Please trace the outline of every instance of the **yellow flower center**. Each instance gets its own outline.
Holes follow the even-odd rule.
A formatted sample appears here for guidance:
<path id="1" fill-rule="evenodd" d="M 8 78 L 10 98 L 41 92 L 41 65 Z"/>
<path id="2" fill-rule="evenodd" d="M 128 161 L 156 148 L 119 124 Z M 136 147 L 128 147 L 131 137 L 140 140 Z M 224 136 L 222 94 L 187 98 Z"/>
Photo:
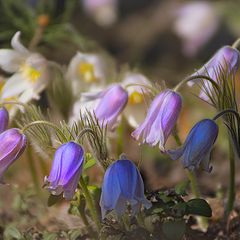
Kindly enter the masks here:
<path id="1" fill-rule="evenodd" d="M 26 64 L 23 64 L 20 69 L 20 70 L 26 79 L 32 83 L 34 83 L 38 80 L 41 75 L 41 72 L 30 66 Z"/>
<path id="2" fill-rule="evenodd" d="M 94 68 L 93 64 L 88 63 L 84 62 L 83 62 L 79 64 L 78 72 L 81 77 L 86 83 L 91 83 L 97 81 L 97 79 L 94 73 Z"/>
<path id="3" fill-rule="evenodd" d="M 139 104 L 143 102 L 144 100 L 143 94 L 136 91 L 135 91 L 131 93 L 129 97 L 129 103 L 133 105 L 134 104 Z"/>
<path id="4" fill-rule="evenodd" d="M 2 89 L 4 85 L 4 81 L 0 81 L 0 94 L 2 90 Z"/>

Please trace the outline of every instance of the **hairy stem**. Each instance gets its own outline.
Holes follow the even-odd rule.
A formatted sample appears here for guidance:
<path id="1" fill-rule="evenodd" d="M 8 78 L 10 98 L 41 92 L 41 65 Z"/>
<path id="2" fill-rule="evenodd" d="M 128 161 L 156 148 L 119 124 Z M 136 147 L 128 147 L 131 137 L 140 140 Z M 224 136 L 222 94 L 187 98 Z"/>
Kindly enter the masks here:
<path id="1" fill-rule="evenodd" d="M 95 206 L 94 200 L 93 199 L 82 176 L 80 178 L 80 185 L 86 200 L 87 205 L 90 212 L 94 221 L 96 224 L 98 231 L 100 230 L 101 226 L 100 220 L 99 219 L 98 212 Z"/>
<path id="2" fill-rule="evenodd" d="M 66 142 L 67 140 L 64 134 L 59 127 L 52 123 L 47 121 L 41 120 L 37 121 L 35 121 L 30 123 L 22 128 L 22 133 L 24 133 L 30 128 L 36 125 L 46 125 L 54 129 L 57 133 L 63 137 L 63 140 L 64 138 Z"/>
<path id="3" fill-rule="evenodd" d="M 188 82 L 191 81 L 198 79 L 203 79 L 208 81 L 211 82 L 211 83 L 214 87 L 218 89 L 219 88 L 217 83 L 211 78 L 207 76 L 203 75 L 197 75 L 195 76 L 191 76 L 184 79 L 176 85 L 174 89 L 172 90 L 177 91 L 179 91 L 182 86 Z"/>
<path id="4" fill-rule="evenodd" d="M 235 158 L 234 151 L 232 145 L 231 137 L 229 135 L 229 160 L 230 165 L 229 180 L 228 195 L 227 206 L 226 204 L 225 215 L 227 217 L 229 215 L 232 210 L 234 206 L 235 198 Z"/>

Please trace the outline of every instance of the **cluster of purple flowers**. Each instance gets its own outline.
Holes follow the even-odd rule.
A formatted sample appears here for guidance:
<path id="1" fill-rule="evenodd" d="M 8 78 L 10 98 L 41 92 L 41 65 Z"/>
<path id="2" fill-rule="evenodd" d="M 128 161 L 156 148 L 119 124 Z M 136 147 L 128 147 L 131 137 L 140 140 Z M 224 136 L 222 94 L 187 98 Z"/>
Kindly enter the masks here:
<path id="1" fill-rule="evenodd" d="M 218 127 L 214 120 L 206 119 L 199 121 L 191 130 L 182 146 L 176 150 L 166 150 L 165 145 L 168 138 L 172 132 L 180 113 L 182 105 L 182 99 L 178 92 L 168 89 L 166 89 L 156 96 L 149 107 L 146 118 L 143 122 L 132 134 L 133 138 L 141 143 L 146 143 L 152 146 L 159 144 L 161 151 L 168 154 L 173 160 L 181 158 L 184 167 L 193 170 L 201 166 L 205 171 L 211 172 L 209 165 L 210 153 L 218 135 Z M 109 166 L 105 173 L 102 188 L 102 194 L 100 204 L 102 211 L 102 216 L 104 219 L 106 212 L 114 209 L 121 216 L 126 210 L 127 204 L 131 205 L 133 214 L 139 211 L 142 206 L 149 208 L 151 205 L 144 195 L 144 185 L 140 174 L 134 163 L 124 157 L 116 161 Z M 55 154 L 50 175 L 45 178 L 45 182 L 52 195 L 59 195 L 62 193 L 65 198 L 69 200 L 73 197 L 83 170 L 84 160 L 84 150 L 82 146 L 77 143 L 71 141 L 60 146 L 57 150 Z M 18 129 L 14 128 L 7 130 L 8 120 L 8 111 L 4 108 L 0 108 L 0 181 L 2 181 L 3 174 L 6 170 L 24 151 L 27 143 L 25 135 Z M 99 122 L 107 124 L 112 128 L 116 125 L 119 116 L 128 102 L 128 93 L 124 88 L 117 84 L 110 87 L 99 95 L 99 102 L 95 112 Z M 216 78 L 214 69 L 219 63 L 223 67 L 227 64 L 229 71 L 236 72 L 239 66 L 239 51 L 230 47 L 223 47 L 214 56 L 203 68 L 198 71 L 202 74 L 208 74 L 214 81 Z"/>

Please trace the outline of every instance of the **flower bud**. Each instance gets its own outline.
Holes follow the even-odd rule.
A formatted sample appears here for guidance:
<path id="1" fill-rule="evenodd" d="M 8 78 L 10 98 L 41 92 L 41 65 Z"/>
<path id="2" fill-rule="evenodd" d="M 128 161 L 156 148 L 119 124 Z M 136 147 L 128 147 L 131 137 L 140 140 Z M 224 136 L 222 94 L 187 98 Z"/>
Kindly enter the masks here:
<path id="1" fill-rule="evenodd" d="M 5 110 L 7 109 L 3 107 L 1 108 L 0 109 L 0 133 L 4 132 L 7 128 L 8 127 L 9 115 L 7 110 Z"/>
<path id="2" fill-rule="evenodd" d="M 167 89 L 156 96 L 151 105 L 149 109 L 146 117 L 143 123 L 132 133 L 132 137 L 137 140 L 139 140 L 143 143 L 146 143 L 152 146 L 154 146 L 159 143 L 160 150 L 164 150 L 164 146 L 176 122 L 180 112 L 182 103 L 181 96 L 177 93 L 171 90 Z"/>
<path id="3" fill-rule="evenodd" d="M 12 128 L 1 133 L 0 136 L 0 183 L 3 183 L 3 175 L 4 173 L 15 160 L 19 158 L 25 149 L 27 143 L 26 136 L 22 134 L 19 130 L 20 129 Z"/>
<path id="4" fill-rule="evenodd" d="M 128 94 L 121 86 L 116 84 L 110 87 L 103 93 L 98 105 L 96 108 L 95 112 L 96 116 L 100 123 L 102 123 L 106 124 L 112 129 L 116 126 L 118 118 L 120 114 L 123 110 L 127 103 L 128 99 Z"/>
<path id="5" fill-rule="evenodd" d="M 218 76 L 222 72 L 235 75 L 239 67 L 240 63 L 240 58 L 239 51 L 236 49 L 232 47 L 228 46 L 224 46 L 216 52 L 214 56 L 201 68 L 193 75 L 205 75 L 217 82 Z M 212 84 L 208 81 L 203 79 L 203 82 L 204 86 L 201 90 L 199 97 L 208 102 L 209 98 L 207 95 L 206 92 L 207 89 L 210 93 L 212 89 Z M 189 84 L 190 86 L 194 84 L 192 80 Z"/>
<path id="6" fill-rule="evenodd" d="M 125 212 L 127 207 L 127 203 L 131 205 L 132 212 L 135 214 L 139 211 L 142 205 L 143 205 L 147 208 L 151 207 L 151 203 L 145 198 L 144 193 L 144 186 L 143 181 L 139 172 L 134 163 L 129 160 L 125 159 L 121 159 L 116 161 L 110 165 L 105 173 L 102 187 L 102 191 L 100 203 L 102 214 L 102 218 L 104 218 L 107 212 L 111 210 L 115 210 L 118 215 L 123 215 Z"/>
<path id="7" fill-rule="evenodd" d="M 209 163 L 211 150 L 215 142 L 218 135 L 218 127 L 216 123 L 212 120 L 208 119 L 204 119 L 199 122 L 193 127 L 188 135 L 186 140 L 182 147 L 176 150 L 169 150 L 168 153 L 173 160 L 180 158 L 184 167 L 193 170 L 201 165 L 204 170 L 211 173 L 212 167 L 209 167 Z"/>
<path id="8" fill-rule="evenodd" d="M 55 154 L 50 174 L 48 177 L 45 177 L 45 184 L 48 185 L 48 189 L 52 195 L 60 195 L 63 191 L 63 197 L 68 200 L 72 199 L 73 196 L 77 187 L 78 182 L 81 174 L 84 162 L 84 151 L 82 147 L 78 144 L 74 142 L 68 142 L 68 143 L 61 145 L 57 150 Z"/>

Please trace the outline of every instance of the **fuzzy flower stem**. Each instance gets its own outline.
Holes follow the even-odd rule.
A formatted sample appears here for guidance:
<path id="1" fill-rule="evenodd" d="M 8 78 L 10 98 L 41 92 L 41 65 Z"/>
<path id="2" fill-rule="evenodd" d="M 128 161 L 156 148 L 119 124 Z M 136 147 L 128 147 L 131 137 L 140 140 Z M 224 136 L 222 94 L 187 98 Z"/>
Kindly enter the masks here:
<path id="1" fill-rule="evenodd" d="M 235 198 L 235 162 L 234 151 L 232 146 L 232 142 L 230 136 L 229 137 L 229 160 L 230 165 L 229 182 L 228 199 L 225 211 L 225 217 L 229 217 L 228 216 L 232 210 L 234 206 Z"/>
<path id="2" fill-rule="evenodd" d="M 79 181 L 82 190 L 85 197 L 88 208 L 91 214 L 93 219 L 96 224 L 98 231 L 100 230 L 101 226 L 101 225 L 98 214 L 97 210 L 95 206 L 94 201 L 90 193 L 84 180 L 82 176 L 80 178 L 80 183 Z"/>
<path id="3" fill-rule="evenodd" d="M 90 128 L 86 128 L 82 130 L 76 138 L 75 141 L 77 141 L 77 142 L 82 138 L 84 134 L 89 133 L 94 137 L 96 136 L 96 133 Z"/>
<path id="4" fill-rule="evenodd" d="M 225 217 L 228 217 L 229 214 L 232 210 L 234 205 L 235 199 L 235 157 L 230 134 L 229 135 L 229 166 L 230 170 L 229 175 L 229 184 L 228 199 L 225 211 Z M 213 119 L 214 120 L 216 120 L 222 116 L 226 114 L 231 113 L 236 117 L 238 123 L 240 124 L 240 118 L 239 113 L 232 109 L 227 109 L 223 111 L 222 111 L 216 115 Z"/>
<path id="5" fill-rule="evenodd" d="M 40 121 L 35 121 L 30 123 L 22 128 L 22 133 L 26 132 L 28 129 L 36 125 L 46 125 L 54 129 L 57 133 L 63 137 L 63 139 L 65 139 L 67 143 L 67 140 L 65 136 L 59 127 L 58 127 L 54 124 L 50 122 L 46 121 L 38 120 Z"/>
<path id="6" fill-rule="evenodd" d="M 240 38 L 236 40 L 232 45 L 232 47 L 238 49 L 238 48 L 240 45 Z"/>
<path id="7" fill-rule="evenodd" d="M 217 114 L 213 119 L 215 121 L 219 118 L 226 114 L 230 113 L 234 114 L 238 122 L 240 123 L 240 117 L 238 112 L 232 109 L 228 109 L 224 110 Z"/>
<path id="8" fill-rule="evenodd" d="M 182 80 L 182 81 L 177 84 L 173 90 L 175 91 L 179 91 L 180 88 L 185 84 L 190 81 L 192 81 L 198 79 L 203 79 L 208 81 L 212 83 L 212 85 L 216 88 L 218 88 L 218 86 L 216 82 L 211 78 L 207 76 L 203 75 L 198 75 L 194 76 L 191 76 Z"/>

